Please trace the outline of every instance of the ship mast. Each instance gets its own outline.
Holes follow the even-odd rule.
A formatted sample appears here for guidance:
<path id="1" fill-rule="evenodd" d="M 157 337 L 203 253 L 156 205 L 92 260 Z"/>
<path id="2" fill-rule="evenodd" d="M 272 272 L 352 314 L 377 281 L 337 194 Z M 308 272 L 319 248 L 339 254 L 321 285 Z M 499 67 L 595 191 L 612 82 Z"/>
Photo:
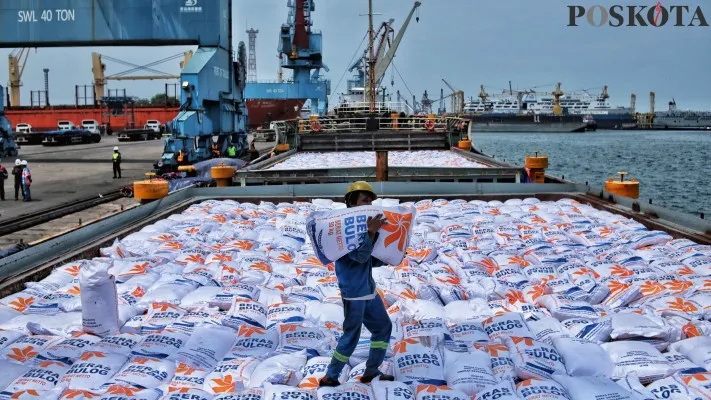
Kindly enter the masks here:
<path id="1" fill-rule="evenodd" d="M 374 34 L 373 19 L 372 0 L 369 0 L 369 10 L 368 14 L 369 20 L 369 89 L 368 93 L 369 107 L 371 113 L 375 113 L 375 68 L 374 45 Z"/>

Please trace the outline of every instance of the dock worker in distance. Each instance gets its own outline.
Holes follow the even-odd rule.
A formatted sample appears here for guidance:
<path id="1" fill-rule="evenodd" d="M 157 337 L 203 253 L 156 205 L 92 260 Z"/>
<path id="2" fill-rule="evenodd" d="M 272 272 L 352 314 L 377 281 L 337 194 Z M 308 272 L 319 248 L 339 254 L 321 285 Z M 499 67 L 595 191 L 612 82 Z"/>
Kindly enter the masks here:
<path id="1" fill-rule="evenodd" d="M 1 159 L 0 161 L 0 199 L 1 201 L 5 201 L 5 192 L 4 187 L 5 181 L 8 177 L 9 175 L 7 170 L 1 163 Z"/>
<path id="2" fill-rule="evenodd" d="M 232 159 L 237 158 L 237 151 L 236 147 L 234 143 L 230 143 L 230 144 L 227 150 L 227 156 Z"/>
<path id="3" fill-rule="evenodd" d="M 24 191 L 22 187 L 22 177 L 23 167 L 20 159 L 15 159 L 15 165 L 11 172 L 14 177 L 14 189 L 15 201 L 18 201 L 19 198 L 18 193 L 21 193 L 24 201 L 25 196 Z"/>
<path id="4" fill-rule="evenodd" d="M 371 343 L 365 370 L 360 383 L 369 383 L 378 376 L 381 381 L 395 381 L 393 376 L 381 373 L 379 369 L 386 355 L 392 330 L 392 324 L 383 302 L 376 289 L 376 285 L 372 275 L 372 269 L 385 264 L 372 256 L 373 248 L 378 239 L 378 230 L 387 224 L 387 219 L 380 214 L 367 219 L 367 232 L 361 232 L 360 246 L 335 262 L 335 271 L 342 297 L 344 312 L 343 333 L 334 352 L 326 374 L 319 382 L 319 387 L 334 387 L 340 384 L 338 379 L 358 343 L 363 324 L 371 334 Z M 370 205 L 377 197 L 371 185 L 361 180 L 350 185 L 345 195 L 345 202 L 348 207 Z"/>
<path id="5" fill-rule="evenodd" d="M 22 179 L 22 183 L 23 195 L 24 196 L 23 201 L 27 202 L 31 201 L 31 193 L 30 189 L 32 182 L 32 177 L 31 172 L 28 166 L 28 162 L 25 160 L 21 160 L 22 171 L 21 175 Z"/>
<path id="6" fill-rule="evenodd" d="M 120 179 L 121 177 L 121 154 L 117 145 L 113 149 L 112 161 L 113 167 L 113 179 Z"/>
<path id="7" fill-rule="evenodd" d="M 251 162 L 259 158 L 260 156 L 258 151 L 255 146 L 254 142 L 253 140 L 250 144 L 249 150 L 250 162 Z"/>

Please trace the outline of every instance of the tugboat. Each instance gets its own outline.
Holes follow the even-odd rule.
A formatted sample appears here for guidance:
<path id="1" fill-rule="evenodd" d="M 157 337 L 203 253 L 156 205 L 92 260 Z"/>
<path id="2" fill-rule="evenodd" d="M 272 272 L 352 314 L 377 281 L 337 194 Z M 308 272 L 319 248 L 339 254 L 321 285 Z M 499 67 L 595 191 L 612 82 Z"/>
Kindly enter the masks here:
<path id="1" fill-rule="evenodd" d="M 593 116 L 588 114 L 583 117 L 583 123 L 586 124 L 586 131 L 596 131 L 597 127 L 597 123 L 593 117 Z"/>

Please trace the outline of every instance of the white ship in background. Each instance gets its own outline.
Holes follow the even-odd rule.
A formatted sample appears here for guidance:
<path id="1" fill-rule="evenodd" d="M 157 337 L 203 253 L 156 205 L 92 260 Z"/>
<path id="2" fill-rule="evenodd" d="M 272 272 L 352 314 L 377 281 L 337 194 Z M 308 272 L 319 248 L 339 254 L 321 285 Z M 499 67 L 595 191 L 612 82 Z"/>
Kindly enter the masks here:
<path id="1" fill-rule="evenodd" d="M 652 126 L 655 129 L 693 130 L 711 130 L 711 111 L 701 111 L 679 110 L 674 99 L 669 103 L 669 107 L 668 111 L 656 112 L 654 118 Z"/>

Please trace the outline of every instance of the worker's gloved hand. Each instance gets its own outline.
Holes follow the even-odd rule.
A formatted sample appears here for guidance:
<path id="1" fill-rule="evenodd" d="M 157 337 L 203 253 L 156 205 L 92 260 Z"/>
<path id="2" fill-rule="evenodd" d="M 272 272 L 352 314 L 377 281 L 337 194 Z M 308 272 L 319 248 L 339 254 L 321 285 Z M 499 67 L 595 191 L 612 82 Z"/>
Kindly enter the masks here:
<path id="1" fill-rule="evenodd" d="M 367 218 L 368 234 L 372 239 L 378 231 L 385 225 L 387 225 L 387 220 L 382 214 L 378 214 L 377 216 Z"/>

